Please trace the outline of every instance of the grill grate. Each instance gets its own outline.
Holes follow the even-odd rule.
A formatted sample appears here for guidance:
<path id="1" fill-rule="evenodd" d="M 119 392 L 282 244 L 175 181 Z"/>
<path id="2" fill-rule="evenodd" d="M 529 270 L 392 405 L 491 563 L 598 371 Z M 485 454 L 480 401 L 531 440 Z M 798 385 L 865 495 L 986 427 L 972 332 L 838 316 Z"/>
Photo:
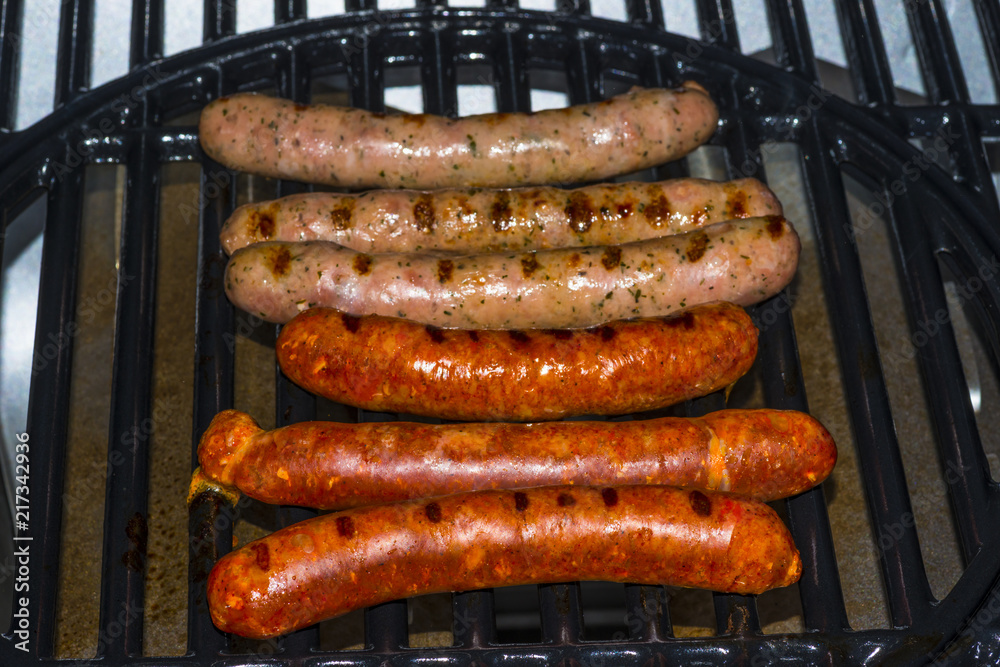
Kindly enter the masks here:
<path id="1" fill-rule="evenodd" d="M 12 132 L 17 50 L 9 37 L 22 20 L 22 1 L 1 0 L 0 13 L 0 148 L 9 159 L 0 172 L 0 208 L 8 224 L 38 187 L 48 198 L 35 349 L 71 327 L 77 293 L 83 166 L 60 173 L 78 142 L 155 64 L 162 77 L 104 141 L 91 141 L 89 161 L 125 165 L 125 207 L 119 274 L 137 277 L 121 283 L 117 301 L 109 455 L 126 463 L 111 467 L 105 506 L 100 626 L 109 628 L 126 610 L 143 607 L 149 459 L 145 448 L 127 444 L 150 414 L 160 165 L 170 161 L 200 161 L 202 193 L 217 189 L 200 211 L 192 460 L 198 437 L 218 411 L 234 405 L 234 354 L 224 341 L 236 320 L 224 293 L 218 228 L 236 204 L 236 175 L 202 156 L 194 128 L 163 124 L 223 94 L 272 86 L 283 96 L 307 103 L 313 77 L 330 72 L 347 74 L 353 105 L 382 111 L 387 63 L 417 66 L 427 113 L 455 112 L 459 69 L 479 53 L 490 63 L 500 111 L 530 109 L 528 71 L 538 67 L 564 71 L 571 104 L 600 99 L 610 84 L 605 72 L 647 86 L 673 85 L 688 77 L 706 82 L 724 115 L 713 145 L 723 147 L 730 176 L 763 174 L 760 146 L 775 141 L 799 144 L 807 194 L 816 218 L 816 240 L 873 531 L 912 511 L 857 247 L 853 242 L 841 170 L 853 164 L 885 190 L 919 152 L 904 140 L 954 128 L 954 177 L 930 167 L 917 190 L 896 198 L 888 209 L 912 330 L 948 306 L 937 261 L 946 258 L 957 275 L 971 276 L 1000 252 L 1000 209 L 980 138 L 1000 136 L 999 108 L 971 103 L 940 0 L 919 0 L 908 13 L 931 103 L 898 106 L 872 0 L 842 0 L 836 4 L 859 106 L 832 97 L 806 116 L 797 113 L 816 93 L 819 77 L 801 0 L 767 0 L 777 68 L 740 56 L 731 0 L 697 0 L 698 17 L 705 26 L 703 58 L 684 59 L 688 40 L 666 33 L 659 2 L 627 0 L 628 24 L 592 19 L 587 0 L 577 0 L 552 16 L 521 10 L 510 0 L 489 0 L 486 9 L 452 9 L 424 0 L 412 11 L 380 13 L 380 29 L 356 49 L 354 38 L 377 12 L 373 0 L 346 0 L 349 16 L 305 22 L 305 0 L 275 2 L 276 28 L 237 38 L 234 2 L 205 1 L 205 47 L 159 62 L 163 49 L 163 0 L 135 0 L 132 15 L 131 75 L 92 92 L 88 90 L 94 0 L 64 1 L 59 39 L 55 112 L 30 129 Z M 103 664 L 323 665 L 518 664 L 769 664 L 991 663 L 1000 655 L 1000 621 L 980 612 L 1000 596 L 1000 535 L 996 529 L 997 496 L 968 397 L 953 329 L 947 322 L 918 354 L 919 372 L 935 393 L 930 409 L 941 459 L 957 463 L 949 489 L 966 570 L 945 600 L 933 600 L 915 530 L 905 532 L 879 553 L 892 628 L 851 631 L 822 487 L 786 501 L 787 516 L 805 564 L 799 587 L 805 633 L 764 636 L 754 598 L 714 595 L 718 637 L 675 639 L 663 588 L 626 585 L 629 637 L 608 642 L 586 642 L 578 584 L 539 586 L 541 644 L 498 644 L 492 591 L 456 593 L 453 598 L 455 647 L 407 649 L 407 602 L 391 602 L 365 610 L 365 650 L 324 653 L 316 627 L 295 633 L 275 643 L 249 642 L 218 633 L 209 620 L 202 589 L 212 562 L 230 548 L 236 513 L 212 496 L 199 497 L 190 511 L 188 654 L 169 658 L 142 658 L 142 615 L 128 614 L 97 656 Z M 19 652 L 10 634 L 0 641 L 0 663 L 54 665 L 56 582 L 60 533 L 72 345 L 61 344 L 54 361 L 34 374 L 28 416 L 32 447 L 32 522 L 22 537 L 31 543 L 30 653 Z M 771 302 L 752 309 L 753 316 L 777 315 L 761 335 L 760 364 L 765 400 L 770 407 L 809 410 L 791 315 Z M 315 418 L 316 400 L 277 374 L 278 425 Z M 989 0 L 975 2 L 994 76 L 1000 79 L 1000 10 Z M 1000 287 L 991 278 L 975 296 L 996 357 L 1000 342 Z M 684 406 L 693 415 L 720 408 L 725 400 L 716 394 Z M 281 507 L 273 520 L 283 526 L 316 513 Z M 656 169 L 657 179 L 684 174 L 680 163 Z M 304 190 L 299 183 L 279 182 L 279 196 Z M 952 645 L 975 622 L 977 630 L 968 640 Z M 359 421 L 387 416 L 357 411 Z"/>

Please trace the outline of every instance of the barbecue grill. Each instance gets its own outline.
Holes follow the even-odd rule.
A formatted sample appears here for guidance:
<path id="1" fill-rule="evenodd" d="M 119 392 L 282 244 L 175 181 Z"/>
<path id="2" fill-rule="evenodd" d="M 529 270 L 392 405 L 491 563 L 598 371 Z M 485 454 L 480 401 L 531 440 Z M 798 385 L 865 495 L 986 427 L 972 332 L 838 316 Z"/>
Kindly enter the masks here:
<path id="1" fill-rule="evenodd" d="M 485 8 L 459 8 L 422 0 L 413 9 L 381 12 L 372 0 L 347 0 L 344 16 L 307 20 L 304 0 L 275 1 L 272 29 L 236 36 L 234 2 L 205 0 L 203 47 L 163 59 L 163 0 L 134 0 L 128 76 L 89 90 L 94 1 L 66 0 L 61 4 L 55 111 L 28 129 L 13 130 L 22 1 L 1 0 L 0 19 L 0 203 L 5 229 L 41 195 L 46 205 L 34 355 L 26 431 L 31 449 L 28 491 L 10 489 L 15 507 L 30 498 L 30 516 L 14 532 L 15 555 L 28 551 L 26 571 L 4 566 L 8 587 L 22 575 L 29 588 L 10 593 L 11 627 L 0 642 L 0 664 L 57 665 L 59 579 L 86 565 L 73 560 L 63 541 L 67 480 L 80 472 L 65 465 L 72 397 L 79 375 L 83 196 L 97 176 L 90 165 L 123 167 L 106 449 L 98 488 L 105 489 L 95 662 L 110 665 L 406 665 L 991 664 L 1000 660 L 1000 545 L 997 492 L 986 451 L 996 446 L 987 387 L 1000 353 L 1000 289 L 995 276 L 1000 249 L 999 209 L 985 142 L 1000 136 L 999 107 L 972 103 L 941 0 L 915 0 L 906 6 L 928 100 L 906 105 L 896 93 L 872 0 L 842 0 L 836 4 L 855 102 L 825 92 L 801 1 L 767 0 L 774 64 L 742 56 L 731 0 L 696 0 L 702 41 L 667 33 L 658 2 L 626 0 L 627 22 L 591 17 L 589 0 L 574 0 L 549 14 L 520 8 L 514 0 L 488 0 Z M 839 438 L 843 459 L 856 465 L 866 507 L 857 520 L 869 530 L 878 567 L 870 584 L 884 592 L 887 621 L 854 628 L 844 591 L 858 582 L 835 539 L 823 486 L 776 505 L 786 516 L 805 564 L 797 595 L 779 598 L 799 621 L 774 634 L 762 631 L 765 599 L 713 594 L 714 629 L 702 637 L 675 631 L 677 605 L 663 588 L 625 584 L 622 631 L 606 637 L 588 624 L 585 588 L 575 584 L 538 586 L 535 641 L 506 630 L 498 606 L 502 591 L 455 592 L 450 602 L 453 642 L 433 648 L 408 646 L 408 601 L 389 602 L 363 612 L 363 647 L 330 651 L 320 625 L 271 642 L 251 642 L 217 632 L 207 613 L 204 581 L 214 561 L 231 548 L 241 517 L 272 528 L 316 514 L 298 508 L 231 507 L 211 493 L 197 497 L 189 508 L 187 561 L 170 564 L 187 572 L 186 647 L 164 658 L 144 645 L 147 591 L 157 527 L 150 524 L 150 424 L 155 422 L 157 318 L 164 272 L 159 251 L 176 230 L 161 228 L 166 192 L 164 164 L 194 162 L 201 185 L 188 233 L 197 238 L 195 327 L 187 340 L 193 353 L 190 399 L 174 411 L 190 418 L 189 438 L 174 443 L 193 464 L 198 437 L 218 411 L 235 405 L 241 340 L 273 341 L 274 330 L 235 311 L 224 296 L 218 228 L 240 199 L 242 178 L 207 159 L 199 148 L 193 114 L 208 100 L 241 90 L 269 90 L 304 103 L 338 89 L 349 104 L 382 112 L 386 87 L 419 84 L 428 113 L 457 113 L 459 86 L 472 83 L 492 87 L 499 111 L 529 111 L 532 87 L 563 90 L 572 104 L 600 99 L 636 85 L 669 86 L 688 79 L 704 83 L 722 110 L 719 131 L 698 155 L 637 175 L 650 180 L 713 170 L 721 177 L 768 176 L 776 156 L 790 154 L 808 206 L 797 224 L 815 254 L 814 267 L 820 318 L 834 354 L 825 370 L 843 390 L 847 429 Z M 804 294 L 785 294 L 750 309 L 762 332 L 758 364 L 729 402 L 808 411 L 802 332 L 816 335 Z M 925 527 L 911 502 L 902 411 L 892 392 L 901 371 L 927 395 L 929 463 L 945 481 L 959 571 L 946 590 L 932 591 L 926 563 L 949 536 Z M 315 418 L 378 420 L 398 418 L 325 404 L 292 385 L 270 366 L 275 425 Z M 908 346 L 889 346 L 879 330 L 887 284 L 876 281 L 866 259 L 880 243 L 902 299 Z M 973 1 L 994 78 L 1000 78 L 1000 8 L 987 0 Z M 723 407 L 726 398 L 715 394 L 677 409 L 692 416 Z M 979 413 L 968 345 L 985 357 Z M 277 196 L 303 191 L 301 183 L 257 184 Z"/>

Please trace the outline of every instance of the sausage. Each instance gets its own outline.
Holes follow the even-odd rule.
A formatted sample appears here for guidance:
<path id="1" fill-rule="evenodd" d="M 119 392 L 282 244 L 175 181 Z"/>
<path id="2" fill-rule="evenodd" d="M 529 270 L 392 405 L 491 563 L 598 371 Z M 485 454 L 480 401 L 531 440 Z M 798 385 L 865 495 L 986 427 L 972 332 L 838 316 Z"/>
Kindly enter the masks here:
<path id="1" fill-rule="evenodd" d="M 652 183 L 601 184 L 570 190 L 551 187 L 522 188 L 507 190 L 475 189 L 433 191 L 385 190 L 359 194 L 303 193 L 272 201 L 248 203 L 238 208 L 226 222 L 219 237 L 227 254 L 258 241 L 330 241 L 364 253 L 429 252 L 472 254 L 616 244 L 682 232 L 731 219 L 781 214 L 782 208 L 774 194 L 760 181 L 750 178 L 725 183 L 689 178 Z"/>
<path id="2" fill-rule="evenodd" d="M 797 234 L 784 218 L 775 216 L 720 223 L 696 231 L 621 245 L 545 250 L 523 253 L 487 254 L 450 258 L 414 253 L 367 255 L 324 241 L 295 243 L 277 242 L 257 243 L 234 252 L 226 269 L 226 291 L 233 304 L 270 322 L 286 322 L 300 311 L 317 306 L 332 307 L 354 315 L 375 314 L 405 318 L 439 327 L 481 329 L 580 328 L 626 318 L 660 316 L 697 304 L 724 300 L 747 306 L 777 294 L 794 276 L 800 247 Z"/>
<path id="3" fill-rule="evenodd" d="M 283 372 L 297 385 L 331 400 L 375 411 L 398 412 L 465 421 L 539 421 L 589 414 L 614 415 L 656 409 L 726 388 L 746 373 L 752 364 L 757 351 L 757 330 L 747 314 L 738 306 L 722 302 L 693 309 L 671 317 L 618 321 L 587 330 L 482 331 L 470 330 L 441 330 L 396 318 L 350 316 L 328 308 L 308 310 L 283 327 L 276 344 L 277 359 Z"/>
<path id="4" fill-rule="evenodd" d="M 675 90 L 634 88 L 625 94 L 599 102 L 534 113 L 495 113 L 456 119 L 422 114 L 385 115 L 354 108 L 315 105 L 307 106 L 258 94 L 240 94 L 214 100 L 203 109 L 199 127 L 201 146 L 210 157 L 228 167 L 265 176 L 351 188 L 383 188 L 506 187 L 530 184 L 564 183 L 599 180 L 642 169 L 682 157 L 710 138 L 718 122 L 718 111 L 706 90 L 696 83 L 687 82 Z"/>
<path id="5" fill-rule="evenodd" d="M 217 562 L 208 579 L 208 605 L 214 624 L 221 630 L 252 638 L 274 637 L 359 608 L 409 596 L 501 586 L 591 580 L 694 587 L 739 594 L 755 594 L 796 582 L 801 574 L 801 561 L 789 531 L 771 508 L 761 502 L 720 493 L 645 485 L 612 487 L 543 487 L 519 491 L 485 491 L 367 507 L 317 517 L 285 528 L 230 553 Z"/>
<path id="6" fill-rule="evenodd" d="M 231 409 L 218 414 L 203 435 L 197 452 L 202 473 L 217 482 L 266 503 L 337 509 L 439 496 L 478 490 L 512 489 L 569 484 L 587 486 L 635 484 L 671 485 L 725 491 L 769 501 L 800 493 L 825 480 L 836 462 L 837 448 L 825 427 L 808 415 L 798 411 L 760 410 L 722 410 L 697 419 L 667 418 L 622 422 L 548 422 L 529 424 L 461 424 L 304 422 L 265 432 L 248 414 Z"/>

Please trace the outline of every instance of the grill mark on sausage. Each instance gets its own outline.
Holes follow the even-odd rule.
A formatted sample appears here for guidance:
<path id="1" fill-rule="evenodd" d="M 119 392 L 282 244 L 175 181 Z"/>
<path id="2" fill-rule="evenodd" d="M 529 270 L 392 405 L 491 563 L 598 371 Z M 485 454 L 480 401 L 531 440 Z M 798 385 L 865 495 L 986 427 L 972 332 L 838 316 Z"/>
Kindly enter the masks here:
<path id="1" fill-rule="evenodd" d="M 413 205 L 412 211 L 417 229 L 422 232 L 426 233 L 430 233 L 437 223 L 436 214 L 434 207 L 432 196 L 428 193 L 422 193 L 417 198 Z"/>
<path id="2" fill-rule="evenodd" d="M 579 266 L 581 260 L 581 256 L 578 252 L 574 252 L 568 257 L 567 262 L 567 268 L 571 269 L 571 270 Z"/>
<path id="3" fill-rule="evenodd" d="M 687 259 L 692 262 L 700 260 L 705 254 L 708 247 L 709 240 L 707 235 L 702 231 L 692 235 L 687 245 L 685 252 Z"/>
<path id="4" fill-rule="evenodd" d="M 621 249 L 616 246 L 610 246 L 605 248 L 601 260 L 602 264 L 606 270 L 611 271 L 619 267 L 621 262 Z"/>
<path id="5" fill-rule="evenodd" d="M 442 519 L 442 513 L 440 505 L 434 501 L 425 506 L 425 513 L 428 520 L 433 523 L 439 523 Z"/>
<path id="6" fill-rule="evenodd" d="M 510 204 L 510 194 L 506 191 L 499 191 L 495 196 L 490 210 L 492 223 L 495 230 L 500 232 L 509 230 L 514 224 L 513 216 Z"/>
<path id="7" fill-rule="evenodd" d="M 710 498 L 700 491 L 694 490 L 689 493 L 689 501 L 694 512 L 701 516 L 710 516 L 712 511 L 712 504 Z"/>
<path id="8" fill-rule="evenodd" d="M 345 313 L 341 313 L 341 318 L 345 329 L 351 333 L 357 333 L 360 323 L 360 317 Z"/>
<path id="9" fill-rule="evenodd" d="M 281 246 L 271 249 L 269 256 L 270 271 L 275 278 L 281 278 L 288 274 L 291 266 L 292 256 L 290 250 L 285 246 Z"/>
<path id="10" fill-rule="evenodd" d="M 615 329 L 610 326 L 601 326 L 600 329 L 601 340 L 606 342 L 611 340 L 615 337 L 616 333 Z"/>
<path id="11" fill-rule="evenodd" d="M 439 282 L 443 284 L 451 280 L 454 272 L 454 263 L 450 260 L 446 259 L 438 260 L 437 269 L 437 274 Z"/>
<path id="12" fill-rule="evenodd" d="M 601 493 L 604 503 L 607 507 L 611 507 L 615 506 L 618 502 L 618 496 L 617 491 L 613 488 L 608 487 L 603 489 Z"/>
<path id="13" fill-rule="evenodd" d="M 341 516 L 336 518 L 336 526 L 338 534 L 345 539 L 349 539 L 353 537 L 355 533 L 355 529 L 353 521 L 350 516 Z"/>
<path id="14" fill-rule="evenodd" d="M 515 505 L 515 509 L 520 512 L 524 512 L 528 508 L 529 504 L 529 499 L 526 493 L 519 491 L 514 493 Z"/>
<path id="15" fill-rule="evenodd" d="M 669 200 L 657 186 L 650 186 L 648 189 L 650 200 L 642 210 L 643 214 L 650 226 L 657 228 L 661 227 L 668 222 L 671 214 L 671 206 Z"/>
<path id="16" fill-rule="evenodd" d="M 532 275 L 539 267 L 535 253 L 530 253 L 525 255 L 521 259 L 522 273 L 525 278 L 530 278 Z"/>
<path id="17" fill-rule="evenodd" d="M 557 498 L 557 504 L 561 507 L 568 507 L 572 506 L 576 504 L 576 500 L 571 494 L 567 493 L 560 493 Z"/>
<path id="18" fill-rule="evenodd" d="M 433 342 L 437 343 L 441 343 L 444 341 L 445 337 L 441 329 L 430 325 L 427 325 L 425 328 L 430 337 Z"/>
<path id="19" fill-rule="evenodd" d="M 728 193 L 727 202 L 727 217 L 731 219 L 748 217 L 748 198 L 746 192 L 740 189 L 735 189 Z"/>
<path id="20" fill-rule="evenodd" d="M 568 329 L 551 329 L 546 331 L 546 332 L 557 340 L 569 340 L 573 335 L 573 331 Z"/>
<path id="21" fill-rule="evenodd" d="M 707 223 L 708 219 L 708 215 L 705 209 L 698 209 L 692 213 L 692 220 L 694 224 L 699 227 L 703 226 Z"/>
<path id="22" fill-rule="evenodd" d="M 371 273 L 371 267 L 374 259 L 369 255 L 361 253 L 354 258 L 353 265 L 354 271 L 360 276 L 364 276 Z"/>
<path id="23" fill-rule="evenodd" d="M 399 117 L 405 122 L 411 123 L 417 126 L 418 128 L 423 126 L 427 122 L 428 114 L 403 114 Z"/>
<path id="24" fill-rule="evenodd" d="M 308 110 L 309 106 L 301 104 L 294 104 L 292 109 L 296 112 L 303 112 Z"/>
<path id="25" fill-rule="evenodd" d="M 783 216 L 766 216 L 768 221 L 767 230 L 772 239 L 776 240 L 781 238 L 785 231 L 784 220 Z"/>
<path id="26" fill-rule="evenodd" d="M 353 216 L 355 205 L 355 199 L 351 197 L 347 197 L 340 200 L 339 204 L 331 210 L 329 217 L 333 228 L 341 231 L 351 229 L 354 223 Z"/>
<path id="27" fill-rule="evenodd" d="M 252 238 L 264 241 L 271 239 L 275 233 L 276 223 L 275 217 L 278 211 L 277 201 L 273 203 L 265 208 L 255 208 L 250 210 L 248 223 L 250 228 L 250 233 Z"/>
<path id="28" fill-rule="evenodd" d="M 633 203 L 629 201 L 617 205 L 617 212 L 620 218 L 624 219 L 629 217 L 632 215 L 633 207 Z"/>
<path id="29" fill-rule="evenodd" d="M 479 342 L 479 336 L 477 331 L 473 330 L 468 330 L 468 334 L 470 339 L 474 342 Z"/>
<path id="30" fill-rule="evenodd" d="M 564 209 L 564 211 L 568 219 L 568 224 L 571 229 L 578 233 L 584 233 L 591 227 L 596 218 L 596 213 L 591 199 L 586 193 L 575 191 L 570 193 L 568 203 Z"/>
<path id="31" fill-rule="evenodd" d="M 685 313 L 670 317 L 664 320 L 665 324 L 673 328 L 682 327 L 689 330 L 694 328 L 695 324 L 693 315 L 689 312 L 685 312 Z"/>
<path id="32" fill-rule="evenodd" d="M 530 338 L 525 332 L 517 330 L 511 330 L 507 332 L 509 336 L 515 343 L 522 344 L 526 344 L 530 342 Z"/>
<path id="33" fill-rule="evenodd" d="M 266 572 L 269 568 L 269 549 L 267 545 L 263 543 L 250 544 L 250 548 L 254 553 L 256 566 Z"/>

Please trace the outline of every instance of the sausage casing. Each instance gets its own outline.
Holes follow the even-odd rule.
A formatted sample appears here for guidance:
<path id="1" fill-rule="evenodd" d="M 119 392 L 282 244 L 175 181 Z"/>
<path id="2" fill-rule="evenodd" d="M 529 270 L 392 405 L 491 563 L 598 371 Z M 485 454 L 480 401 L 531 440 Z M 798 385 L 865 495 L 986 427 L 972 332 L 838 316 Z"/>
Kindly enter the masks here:
<path id="1" fill-rule="evenodd" d="M 299 386 L 332 400 L 375 411 L 410 413 L 454 420 L 481 421 L 538 421 L 588 414 L 614 415 L 657 409 L 727 387 L 747 372 L 757 353 L 757 329 L 742 308 L 726 302 L 699 307 L 671 317 L 617 321 L 594 329 L 509 331 L 439 330 L 402 319 L 371 316 L 358 318 L 329 309 L 309 309 L 283 327 L 276 344 L 277 359 L 284 373 Z"/>
<path id="2" fill-rule="evenodd" d="M 720 223 L 691 232 L 614 246 L 554 249 L 523 253 L 474 255 L 450 258 L 414 253 L 367 255 L 323 241 L 297 243 L 267 242 L 242 248 L 231 256 L 226 272 L 226 291 L 233 304 L 266 320 L 285 323 L 307 307 L 331 307 L 355 315 L 374 314 L 404 318 L 440 327 L 480 329 L 581 328 L 627 318 L 661 316 L 698 304 L 724 300 L 747 306 L 777 294 L 795 275 L 800 247 L 798 236 L 784 217 L 773 216 Z"/>
<path id="3" fill-rule="evenodd" d="M 356 609 L 390 600 L 429 593 L 478 589 L 497 586 L 594 580 L 694 587 L 739 594 L 754 594 L 796 582 L 801 574 L 801 560 L 789 532 L 773 510 L 761 502 L 718 493 L 659 486 L 579 487 L 561 486 L 512 491 L 485 491 L 361 508 L 327 515 L 295 524 L 248 544 L 220 559 L 208 578 L 208 605 L 217 628 L 251 638 L 274 637 Z"/>
<path id="4" fill-rule="evenodd" d="M 429 252 L 471 254 L 619 244 L 677 233 L 732 219 L 781 214 L 782 208 L 776 197 L 761 181 L 750 178 L 724 183 L 688 178 L 652 183 L 599 184 L 571 190 L 550 187 L 520 188 L 508 190 L 476 189 L 423 191 L 405 190 L 378 190 L 358 194 L 302 193 L 271 201 L 247 203 L 234 211 L 219 234 L 223 246 L 228 255 L 249 244 L 266 241 L 330 241 L 363 253 Z"/>
<path id="5" fill-rule="evenodd" d="M 260 501 L 276 504 L 338 509 L 490 489 L 513 489 L 569 484 L 587 486 L 654 484 L 725 491 L 769 501 L 800 493 L 823 481 L 836 463 L 837 449 L 827 430 L 813 418 L 801 412 L 772 410 L 724 410 L 695 419 L 671 418 L 618 422 L 547 422 L 531 424 L 487 423 L 434 425 L 407 422 L 369 423 L 303 422 L 266 432 L 246 413 L 227 409 L 216 416 L 200 440 L 198 455 L 203 474 Z"/>
<path id="6" fill-rule="evenodd" d="M 228 167 L 265 176 L 351 188 L 383 188 L 506 187 L 530 184 L 563 183 L 600 180 L 680 158 L 707 140 L 715 130 L 719 111 L 702 86 L 689 82 L 677 90 L 639 88 L 601 102 L 533 113 L 498 113 L 454 119 L 424 114 L 385 115 L 352 108 L 321 105 L 303 106 L 290 101 L 256 94 L 240 94 L 214 100 L 202 111 L 199 128 L 201 145 L 209 156 Z"/>

